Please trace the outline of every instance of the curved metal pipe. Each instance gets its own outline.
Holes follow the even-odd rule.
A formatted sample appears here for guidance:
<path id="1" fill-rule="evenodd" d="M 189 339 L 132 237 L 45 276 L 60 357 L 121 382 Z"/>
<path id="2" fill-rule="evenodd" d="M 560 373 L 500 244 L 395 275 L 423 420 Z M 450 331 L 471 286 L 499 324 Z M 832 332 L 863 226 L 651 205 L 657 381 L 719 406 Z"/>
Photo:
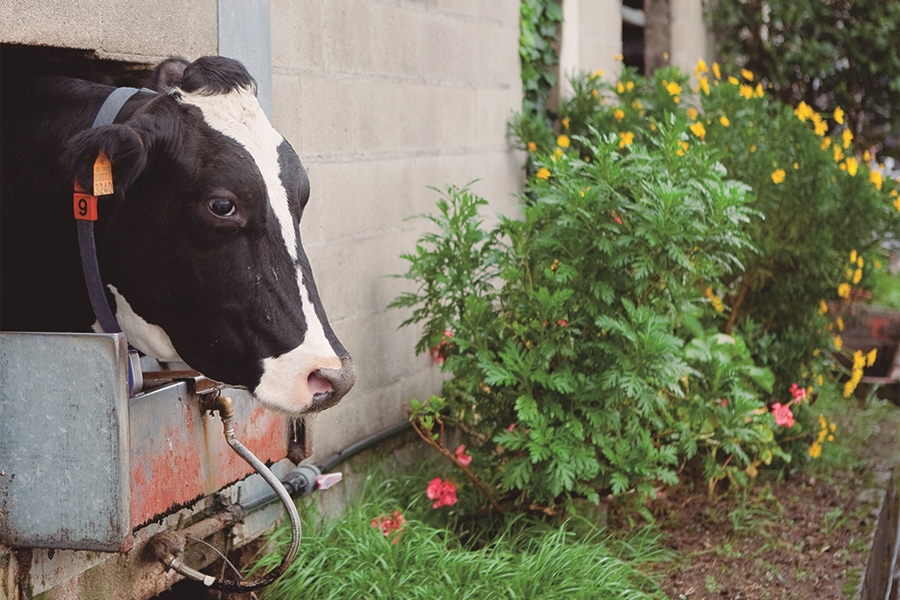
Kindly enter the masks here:
<path id="1" fill-rule="evenodd" d="M 301 536 L 301 523 L 295 506 L 292 499 L 276 476 L 254 455 L 236 439 L 233 424 L 234 413 L 232 401 L 229 397 L 220 397 L 216 402 L 214 409 L 218 411 L 223 424 L 224 434 L 229 445 L 245 461 L 272 487 L 287 511 L 291 522 L 292 536 L 290 547 L 279 565 L 260 579 L 242 582 L 220 579 L 207 575 L 187 566 L 180 557 L 184 548 L 184 536 L 180 536 L 156 539 L 156 535 L 150 542 L 151 552 L 168 568 L 174 570 L 186 578 L 200 582 L 213 589 L 233 593 L 248 592 L 257 590 L 270 584 L 283 574 L 296 558 Z"/>

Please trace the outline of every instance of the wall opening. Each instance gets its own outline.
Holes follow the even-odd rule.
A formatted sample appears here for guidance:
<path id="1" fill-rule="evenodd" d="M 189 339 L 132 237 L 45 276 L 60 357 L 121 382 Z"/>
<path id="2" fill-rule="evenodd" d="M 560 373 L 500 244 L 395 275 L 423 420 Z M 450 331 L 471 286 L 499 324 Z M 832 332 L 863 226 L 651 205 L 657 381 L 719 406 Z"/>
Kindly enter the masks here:
<path id="1" fill-rule="evenodd" d="M 91 50 L 9 44 L 0 44 L 0 85 L 14 78 L 32 75 L 73 77 L 110 85 L 140 87 L 148 84 L 155 65 L 104 59 L 99 58 L 95 52 Z"/>

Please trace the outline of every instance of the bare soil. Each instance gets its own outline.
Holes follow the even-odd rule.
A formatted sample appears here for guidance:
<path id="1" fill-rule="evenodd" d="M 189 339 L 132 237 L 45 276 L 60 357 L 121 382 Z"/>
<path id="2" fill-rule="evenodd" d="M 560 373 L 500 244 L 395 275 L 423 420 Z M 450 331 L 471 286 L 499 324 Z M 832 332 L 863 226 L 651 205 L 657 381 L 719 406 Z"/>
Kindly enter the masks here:
<path id="1" fill-rule="evenodd" d="M 656 578 L 670 599 L 769 599 L 824 600 L 854 597 L 864 572 L 881 496 L 890 469 L 897 466 L 898 409 L 882 414 L 883 422 L 864 424 L 860 431 L 859 415 L 845 415 L 846 443 L 854 447 L 839 461 L 813 461 L 801 473 L 761 475 L 752 490 L 732 492 L 719 498 L 709 498 L 704 486 L 683 485 L 666 491 L 652 506 L 667 545 L 677 557 L 674 562 L 657 564 L 653 570 Z"/>

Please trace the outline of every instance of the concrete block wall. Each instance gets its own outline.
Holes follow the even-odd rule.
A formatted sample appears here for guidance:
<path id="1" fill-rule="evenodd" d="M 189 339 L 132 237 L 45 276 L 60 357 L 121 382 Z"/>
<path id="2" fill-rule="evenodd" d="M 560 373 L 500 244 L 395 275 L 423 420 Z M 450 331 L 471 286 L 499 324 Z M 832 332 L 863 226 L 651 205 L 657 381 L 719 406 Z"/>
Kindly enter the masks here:
<path id="1" fill-rule="evenodd" d="M 0 42 L 9 43 L 95 50 L 100 58 L 139 62 L 154 62 L 174 54 L 192 58 L 217 53 L 218 39 L 216 0 L 159 0 L 149 3 L 132 0 L 0 0 Z"/>
<path id="2" fill-rule="evenodd" d="M 516 201 L 512 194 L 521 190 L 523 156 L 509 148 L 505 121 L 522 106 L 518 49 L 519 0 L 271 0 L 274 123 L 299 153 L 311 177 L 311 197 L 300 230 L 330 322 L 360 369 L 356 386 L 340 404 L 316 416 L 312 426 L 314 462 L 370 433 L 404 419 L 410 398 L 426 398 L 440 389 L 440 373 L 427 356 L 414 356 L 417 328 L 397 329 L 409 313 L 385 306 L 403 291 L 412 289 L 407 281 L 390 277 L 407 269 L 399 254 L 412 251 L 426 223 L 404 220 L 411 215 L 433 211 L 437 195 L 426 186 L 461 185 L 480 178 L 472 189 L 492 202 L 491 212 L 513 213 Z"/>

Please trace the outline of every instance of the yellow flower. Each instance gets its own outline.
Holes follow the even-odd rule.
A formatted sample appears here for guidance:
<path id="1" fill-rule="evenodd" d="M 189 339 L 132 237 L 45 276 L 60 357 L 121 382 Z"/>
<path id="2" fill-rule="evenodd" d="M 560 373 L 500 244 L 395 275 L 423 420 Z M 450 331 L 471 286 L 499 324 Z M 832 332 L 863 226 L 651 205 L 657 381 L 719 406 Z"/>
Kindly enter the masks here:
<path id="1" fill-rule="evenodd" d="M 776 184 L 780 184 L 785 180 L 786 174 L 784 170 L 779 168 L 774 171 L 771 175 L 772 180 Z"/>
<path id="2" fill-rule="evenodd" d="M 728 78 L 728 82 L 733 85 L 739 85 L 740 82 L 739 81 L 736 77 L 732 76 L 729 76 Z"/>
<path id="3" fill-rule="evenodd" d="M 836 432 L 837 427 L 836 423 L 831 423 L 829 426 L 829 428 L 832 433 Z"/>
<path id="4" fill-rule="evenodd" d="M 837 316 L 835 320 L 835 322 L 839 331 L 843 331 L 844 327 L 844 324 L 843 320 L 841 316 Z"/>
<path id="5" fill-rule="evenodd" d="M 697 111 L 694 107 L 690 107 L 688 110 L 688 115 L 691 120 L 696 120 L 698 115 Z"/>
<path id="6" fill-rule="evenodd" d="M 614 60 L 617 61 L 622 61 L 624 58 L 622 54 L 615 54 L 614 56 Z"/>
<path id="7" fill-rule="evenodd" d="M 721 79 L 721 71 L 719 66 L 717 62 L 714 62 L 712 68 L 713 73 L 716 79 L 719 80 Z"/>
<path id="8" fill-rule="evenodd" d="M 827 303 L 823 300 L 820 300 L 819 309 L 819 311 L 818 311 L 820 315 L 825 315 L 828 311 L 828 307 Z"/>
<path id="9" fill-rule="evenodd" d="M 568 148 L 570 145 L 570 141 L 567 135 L 560 135 L 557 139 L 557 143 L 559 147 L 564 148 Z"/>
<path id="10" fill-rule="evenodd" d="M 665 86 L 668 93 L 672 96 L 676 96 L 682 92 L 681 86 L 676 82 L 670 82 Z"/>
<path id="11" fill-rule="evenodd" d="M 817 380 L 818 385 L 821 386 L 824 384 L 824 379 L 822 375 L 818 375 Z"/>
<path id="12" fill-rule="evenodd" d="M 696 73 L 703 73 L 708 71 L 709 70 L 705 62 L 702 58 L 699 58 L 695 70 Z"/>
<path id="13" fill-rule="evenodd" d="M 532 152 L 536 151 L 536 147 L 537 149 L 535 142 L 531 141 L 529 143 L 528 141 L 527 147 L 530 152 Z"/>
<path id="14" fill-rule="evenodd" d="M 852 249 L 849 256 L 849 262 L 852 263 L 856 263 L 858 255 L 857 251 L 854 249 Z"/>
<path id="15" fill-rule="evenodd" d="M 643 109 L 644 107 L 641 101 L 636 99 L 631 103 L 631 107 L 638 110 Z"/>
<path id="16" fill-rule="evenodd" d="M 849 147 L 853 139 L 853 133 L 848 129 L 844 129 L 842 133 L 842 144 L 845 149 Z"/>
<path id="17" fill-rule="evenodd" d="M 705 290 L 704 289 L 704 294 L 710 302 L 715 311 L 720 313 L 724 311 L 724 303 L 717 295 L 713 293 L 711 286 L 707 286 Z"/>
<path id="18" fill-rule="evenodd" d="M 749 150 L 751 153 L 755 153 L 757 149 L 757 147 L 755 144 L 751 146 Z"/>
<path id="19" fill-rule="evenodd" d="M 620 82 L 617 82 L 616 89 L 619 94 L 624 93 L 625 89 L 624 85 Z"/>
<path id="20" fill-rule="evenodd" d="M 745 79 L 749 81 L 753 81 L 754 77 L 754 75 L 751 71 L 746 69 L 742 69 L 741 74 Z"/>
<path id="21" fill-rule="evenodd" d="M 837 291 L 839 298 L 849 299 L 851 290 L 851 286 L 847 283 L 842 283 L 838 286 Z"/>
<path id="22" fill-rule="evenodd" d="M 746 99 L 750 99 L 753 95 L 753 90 L 749 85 L 745 84 L 741 84 L 740 87 L 739 94 Z"/>
<path id="23" fill-rule="evenodd" d="M 564 128 L 568 129 L 569 128 L 570 120 L 568 117 L 566 117 L 561 120 L 561 124 L 562 124 Z"/>
<path id="24" fill-rule="evenodd" d="M 699 86 L 705 95 L 710 95 L 710 89 L 707 77 L 699 77 L 698 82 L 699 80 Z"/>
<path id="25" fill-rule="evenodd" d="M 833 340 L 834 346 L 837 351 L 841 350 L 843 346 L 843 342 L 841 336 L 836 334 Z"/>
<path id="26" fill-rule="evenodd" d="M 872 348 L 874 349 L 870 350 L 866 356 L 866 366 L 871 367 L 873 366 L 877 357 L 877 348 Z"/>
<path id="27" fill-rule="evenodd" d="M 820 136 L 824 136 L 827 132 L 828 126 L 824 119 L 818 113 L 814 113 L 811 118 L 813 122 L 816 135 Z"/>
<path id="28" fill-rule="evenodd" d="M 839 162 L 844 158 L 844 154 L 840 148 L 836 143 L 833 147 L 833 152 L 834 160 L 835 162 Z"/>
<path id="29" fill-rule="evenodd" d="M 872 182 L 876 188 L 876 189 L 881 190 L 883 185 L 883 177 L 880 171 L 870 171 L 869 178 L 870 182 Z"/>
<path id="30" fill-rule="evenodd" d="M 621 109 L 616 109 L 614 113 L 614 117 L 616 121 L 620 121 L 624 118 L 625 114 Z"/>
<path id="31" fill-rule="evenodd" d="M 854 285 L 859 283 L 862 279 L 863 273 L 862 269 L 857 268 L 854 273 L 853 276 L 852 281 Z"/>
<path id="32" fill-rule="evenodd" d="M 551 174 L 549 170 L 545 167 L 540 167 L 536 173 L 536 177 L 539 179 L 543 179 L 544 180 L 549 179 L 549 178 Z"/>
<path id="33" fill-rule="evenodd" d="M 804 101 L 801 101 L 798 106 L 794 113 L 800 120 L 804 122 L 808 119 L 811 118 L 814 113 L 813 109 Z"/>
<path id="34" fill-rule="evenodd" d="M 799 168 L 799 164 L 800 163 L 794 162 L 792 166 L 793 166 L 793 169 L 798 170 Z"/>
<path id="35" fill-rule="evenodd" d="M 725 127 L 728 127 L 730 124 L 730 122 L 726 115 L 722 115 L 719 120 L 720 124 Z"/>
<path id="36" fill-rule="evenodd" d="M 626 84 L 626 89 L 627 91 L 631 91 L 634 89 L 635 85 L 636 84 L 632 81 L 628 81 Z"/>
<path id="37" fill-rule="evenodd" d="M 863 154 L 863 162 L 867 163 L 867 164 L 871 162 L 871 155 L 869 150 L 865 150 Z"/>
<path id="38" fill-rule="evenodd" d="M 837 124 L 844 124 L 844 117 L 845 113 L 839 106 L 834 110 L 833 117 Z"/>
<path id="39" fill-rule="evenodd" d="M 690 128 L 693 133 L 702 140 L 706 139 L 705 138 L 706 132 L 704 125 L 700 121 L 691 125 Z"/>
<path id="40" fill-rule="evenodd" d="M 857 259 L 856 264 L 858 267 L 862 268 L 864 265 L 864 258 L 861 256 L 860 255 Z"/>
<path id="41" fill-rule="evenodd" d="M 755 89 L 755 94 L 760 98 L 764 97 L 764 92 L 763 87 L 761 83 L 758 83 Z"/>
<path id="42" fill-rule="evenodd" d="M 602 69 L 598 69 L 591 74 L 591 78 L 595 79 L 601 77 L 604 73 Z"/>
<path id="43" fill-rule="evenodd" d="M 599 97 L 599 94 L 598 90 L 595 89 L 590 92 L 595 99 Z"/>
<path id="44" fill-rule="evenodd" d="M 821 454 L 822 448 L 821 444 L 817 442 L 813 442 L 813 443 L 809 448 L 808 452 L 810 457 L 814 459 L 819 457 Z"/>
<path id="45" fill-rule="evenodd" d="M 830 137 L 825 137 L 822 141 L 820 148 L 823 150 L 827 149 L 830 146 L 832 141 Z"/>
<path id="46" fill-rule="evenodd" d="M 897 209 L 899 213 L 900 211 L 900 197 L 898 197 L 893 203 L 893 204 Z"/>
<path id="47" fill-rule="evenodd" d="M 855 176 L 858 171 L 858 163 L 856 159 L 852 156 L 847 158 L 845 162 L 847 171 L 851 176 Z"/>
<path id="48" fill-rule="evenodd" d="M 619 133 L 619 138 L 620 138 L 618 146 L 620 148 L 624 148 L 632 144 L 634 137 L 634 133 L 628 131 Z"/>

